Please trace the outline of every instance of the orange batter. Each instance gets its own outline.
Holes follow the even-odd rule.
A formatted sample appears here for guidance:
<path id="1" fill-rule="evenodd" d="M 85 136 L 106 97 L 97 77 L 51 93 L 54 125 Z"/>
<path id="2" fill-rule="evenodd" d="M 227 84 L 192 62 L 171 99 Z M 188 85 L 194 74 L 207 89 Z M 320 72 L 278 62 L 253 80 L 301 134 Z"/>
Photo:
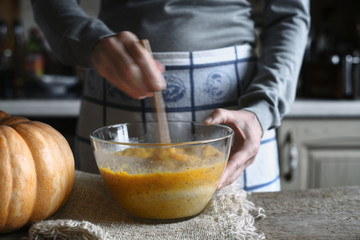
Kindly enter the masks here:
<path id="1" fill-rule="evenodd" d="M 123 170 L 114 172 L 107 168 L 100 167 L 100 172 L 106 184 L 122 208 L 129 214 L 138 218 L 151 219 L 173 219 L 187 217 L 195 215 L 201 212 L 208 202 L 214 193 L 219 180 L 226 163 L 223 154 L 211 146 L 188 148 L 167 148 L 163 149 L 143 148 L 142 149 L 130 148 L 115 154 L 121 156 L 125 156 L 146 158 L 153 164 L 152 169 L 156 166 L 162 166 L 167 171 L 155 171 L 151 172 L 147 171 L 135 174 L 130 174 Z"/>

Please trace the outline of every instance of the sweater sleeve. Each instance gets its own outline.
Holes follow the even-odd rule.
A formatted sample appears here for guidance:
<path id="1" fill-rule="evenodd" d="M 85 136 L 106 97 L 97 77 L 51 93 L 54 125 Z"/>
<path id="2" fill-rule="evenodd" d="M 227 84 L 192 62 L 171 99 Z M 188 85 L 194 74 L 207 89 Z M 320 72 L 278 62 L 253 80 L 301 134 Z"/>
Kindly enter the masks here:
<path id="1" fill-rule="evenodd" d="M 85 67 L 91 66 L 90 59 L 91 52 L 96 43 L 102 38 L 114 34 L 101 20 L 87 16 L 78 4 L 76 0 L 33 0 L 31 1 L 35 19 L 42 31 L 56 56 L 65 64 L 72 65 L 77 65 Z"/>
<path id="2" fill-rule="evenodd" d="M 309 0 L 267 0 L 264 11 L 264 27 L 260 36 L 261 48 L 261 53 L 258 60 L 255 74 L 251 81 L 245 84 L 245 92 L 239 100 L 239 104 L 241 108 L 249 111 L 255 113 L 261 125 L 264 132 L 268 130 L 279 126 L 282 118 L 288 111 L 295 98 L 297 82 L 302 62 L 310 25 Z"/>

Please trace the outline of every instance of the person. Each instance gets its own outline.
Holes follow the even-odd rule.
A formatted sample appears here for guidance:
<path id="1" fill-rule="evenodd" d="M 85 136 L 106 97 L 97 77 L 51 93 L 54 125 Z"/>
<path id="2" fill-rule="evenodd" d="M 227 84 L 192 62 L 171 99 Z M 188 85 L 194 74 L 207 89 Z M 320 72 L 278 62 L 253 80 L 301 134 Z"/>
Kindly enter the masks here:
<path id="1" fill-rule="evenodd" d="M 138 0 L 119 1 L 111 0 L 101 0 L 98 18 L 88 17 L 75 0 L 31 0 L 35 18 L 55 54 L 66 64 L 88 67 L 77 130 L 76 151 L 76 163 L 77 169 L 90 172 L 98 172 L 91 148 L 89 136 L 92 131 L 102 126 L 124 122 L 155 120 L 153 114 L 154 109 L 151 97 L 154 91 L 163 91 L 168 120 L 203 121 L 207 124 L 226 124 L 233 128 L 236 136 L 228 163 L 219 184 L 219 189 L 230 184 L 234 184 L 248 191 L 280 191 L 279 168 L 275 130 L 280 124 L 282 117 L 286 114 L 295 98 L 296 87 L 310 25 L 309 0 L 265 0 L 263 12 L 264 15 L 260 38 L 256 35 L 253 11 L 254 5 L 248 0 L 163 0 L 154 1 Z M 154 59 L 139 43 L 139 39 L 149 39 Z M 255 48 L 260 42 L 260 53 L 256 54 Z"/>

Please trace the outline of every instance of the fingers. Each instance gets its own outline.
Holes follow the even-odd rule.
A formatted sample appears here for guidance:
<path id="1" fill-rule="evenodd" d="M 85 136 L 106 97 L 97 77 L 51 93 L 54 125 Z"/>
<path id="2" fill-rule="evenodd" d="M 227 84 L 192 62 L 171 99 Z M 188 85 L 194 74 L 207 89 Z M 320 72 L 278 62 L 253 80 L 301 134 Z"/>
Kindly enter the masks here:
<path id="1" fill-rule="evenodd" d="M 230 158 L 226 167 L 219 182 L 217 189 L 220 189 L 231 184 L 231 183 L 235 182 L 237 178 L 241 175 L 244 170 L 254 162 L 255 158 L 255 157 L 245 160 L 241 160 L 241 158 L 237 158 L 233 156 Z"/>
<path id="2" fill-rule="evenodd" d="M 151 55 L 137 42 L 133 42 L 126 46 L 128 51 L 131 55 L 134 60 L 141 70 L 144 78 L 144 82 L 149 90 L 152 91 L 157 91 L 161 90 L 165 88 L 165 81 L 160 71 L 159 72 L 159 67 L 160 63 L 156 62 L 153 60 Z"/>
<path id="3" fill-rule="evenodd" d="M 234 141 L 228 163 L 222 176 L 219 183 L 218 190 L 234 182 L 242 173 L 245 169 L 253 163 L 258 152 L 260 145 L 260 141 L 255 138 L 246 136 L 248 135 L 242 133 L 241 136 L 238 131 L 237 133 L 235 133 Z"/>
<path id="4" fill-rule="evenodd" d="M 261 126 L 254 114 L 250 112 L 241 110 L 233 111 L 222 109 L 216 109 L 204 122 L 207 124 L 225 124 L 230 126 L 235 131 L 234 141 L 228 163 L 220 180 L 218 188 L 219 189 L 232 183 L 240 176 L 244 169 L 253 163 L 260 147 L 262 132 Z"/>
<path id="5" fill-rule="evenodd" d="M 116 35 L 102 39 L 95 47 L 91 55 L 91 62 L 100 75 L 105 78 L 115 86 L 131 97 L 139 99 L 146 97 L 152 96 L 153 92 L 161 90 L 165 88 L 166 84 L 161 71 L 161 64 L 152 59 L 151 55 L 138 43 L 139 41 L 135 35 L 129 32 L 121 32 Z"/>
<path id="6" fill-rule="evenodd" d="M 204 120 L 204 123 L 208 125 L 215 124 L 224 124 L 231 125 L 235 124 L 231 111 L 219 108 L 213 111 L 211 115 Z"/>
<path id="7" fill-rule="evenodd" d="M 159 62 L 155 60 L 154 61 L 158 70 L 162 73 L 166 70 L 165 69 L 164 65 L 163 65 Z"/>

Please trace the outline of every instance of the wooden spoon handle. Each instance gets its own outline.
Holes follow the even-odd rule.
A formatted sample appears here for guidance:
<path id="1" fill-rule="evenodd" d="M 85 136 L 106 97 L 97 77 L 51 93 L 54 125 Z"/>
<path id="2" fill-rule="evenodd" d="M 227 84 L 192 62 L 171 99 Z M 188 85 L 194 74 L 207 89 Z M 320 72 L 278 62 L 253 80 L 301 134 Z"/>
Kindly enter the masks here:
<path id="1" fill-rule="evenodd" d="M 158 131 L 161 143 L 169 143 L 171 142 L 170 137 L 168 123 L 166 114 L 165 110 L 165 106 L 163 98 L 162 93 L 161 91 L 154 91 L 153 97 L 156 114 L 158 125 Z M 152 52 L 149 41 L 147 39 L 143 39 L 139 41 L 141 44 L 152 56 Z"/>

